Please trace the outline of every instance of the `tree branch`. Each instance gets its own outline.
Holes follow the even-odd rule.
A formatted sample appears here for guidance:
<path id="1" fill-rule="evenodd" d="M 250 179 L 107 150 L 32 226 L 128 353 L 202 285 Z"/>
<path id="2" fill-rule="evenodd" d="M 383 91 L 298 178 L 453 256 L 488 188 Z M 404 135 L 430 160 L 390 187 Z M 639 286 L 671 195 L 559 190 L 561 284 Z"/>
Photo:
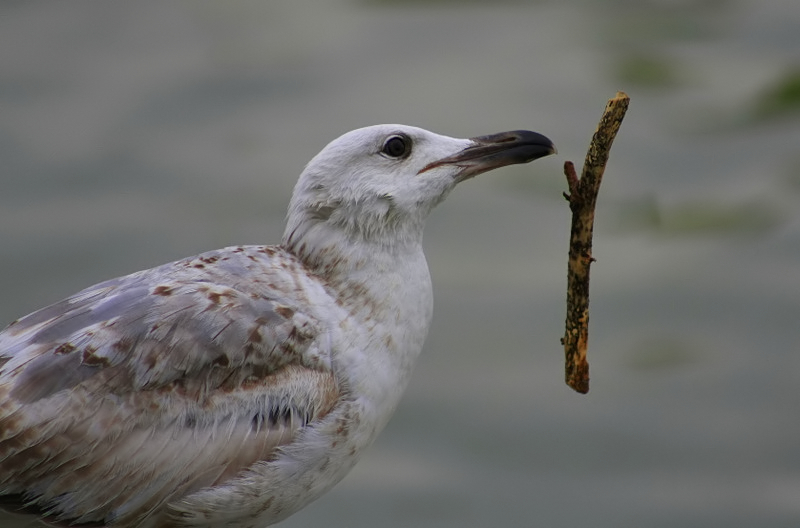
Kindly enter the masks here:
<path id="1" fill-rule="evenodd" d="M 615 97 L 609 100 L 597 129 L 592 138 L 580 179 L 576 175 L 574 164 L 570 161 L 565 161 L 564 170 L 569 190 L 564 196 L 568 200 L 572 215 L 568 269 L 567 309 L 565 336 L 561 339 L 565 353 L 565 382 L 576 391 L 584 394 L 589 391 L 589 367 L 587 359 L 589 311 L 589 289 L 590 265 L 595 260 L 592 256 L 592 241 L 595 207 L 598 193 L 611 147 L 629 105 L 629 98 L 624 92 L 618 92 Z"/>

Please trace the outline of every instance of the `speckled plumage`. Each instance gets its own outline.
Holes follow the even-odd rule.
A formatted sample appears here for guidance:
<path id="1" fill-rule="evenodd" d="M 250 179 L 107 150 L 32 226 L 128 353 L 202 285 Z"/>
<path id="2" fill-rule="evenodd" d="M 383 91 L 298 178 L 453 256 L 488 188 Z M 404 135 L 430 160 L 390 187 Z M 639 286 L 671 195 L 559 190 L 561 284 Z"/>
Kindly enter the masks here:
<path id="1" fill-rule="evenodd" d="M 423 222 L 428 213 L 459 181 L 498 166 L 523 162 L 554 152 L 551 143 L 542 136 L 527 132 L 460 140 L 401 125 L 381 125 L 353 131 L 333 142 L 308 164 L 294 191 L 282 245 L 230 247 L 100 283 L 12 323 L 0 335 L 0 495 L 6 496 L 8 509 L 23 508 L 52 524 L 158 528 L 196 526 L 243 528 L 267 526 L 295 512 L 339 482 L 381 430 L 399 400 L 426 335 L 432 311 L 430 279 L 421 246 Z M 402 138 L 404 151 L 396 157 L 399 147 L 391 138 Z"/>

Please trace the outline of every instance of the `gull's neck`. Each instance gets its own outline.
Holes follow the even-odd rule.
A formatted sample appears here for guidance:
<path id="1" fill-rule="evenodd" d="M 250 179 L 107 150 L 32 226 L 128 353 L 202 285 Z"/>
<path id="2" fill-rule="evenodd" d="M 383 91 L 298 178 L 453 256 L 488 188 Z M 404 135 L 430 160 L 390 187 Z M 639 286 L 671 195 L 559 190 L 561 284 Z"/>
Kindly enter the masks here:
<path id="1" fill-rule="evenodd" d="M 283 247 L 302 261 L 309 269 L 327 280 L 353 280 L 367 272 L 371 275 L 382 272 L 393 272 L 393 268 L 401 267 L 408 264 L 407 260 L 422 256 L 422 219 L 415 221 L 408 219 L 393 222 L 384 218 L 368 218 L 358 221 L 334 223 L 328 218 L 322 218 L 315 214 L 307 214 L 297 220 L 290 214 L 282 243 Z"/>

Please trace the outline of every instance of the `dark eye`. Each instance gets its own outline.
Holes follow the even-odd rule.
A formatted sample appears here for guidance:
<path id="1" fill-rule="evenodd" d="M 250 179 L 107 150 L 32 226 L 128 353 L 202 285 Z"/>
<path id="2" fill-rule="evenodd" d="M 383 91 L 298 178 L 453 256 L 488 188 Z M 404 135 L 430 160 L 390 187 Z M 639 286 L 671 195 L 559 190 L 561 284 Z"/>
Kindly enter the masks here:
<path id="1" fill-rule="evenodd" d="M 400 158 L 405 157 L 410 153 L 411 147 L 411 142 L 409 138 L 404 136 L 396 135 L 387 139 L 381 151 L 384 155 L 394 158 Z"/>

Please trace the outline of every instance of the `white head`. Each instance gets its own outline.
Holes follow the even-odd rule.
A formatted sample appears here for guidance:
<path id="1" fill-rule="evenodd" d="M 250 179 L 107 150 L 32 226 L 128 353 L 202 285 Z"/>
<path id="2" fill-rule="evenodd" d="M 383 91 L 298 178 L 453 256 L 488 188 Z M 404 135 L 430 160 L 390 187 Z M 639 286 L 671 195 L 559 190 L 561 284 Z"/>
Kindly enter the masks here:
<path id="1" fill-rule="evenodd" d="M 301 258 L 330 242 L 338 244 L 349 241 L 386 246 L 420 242 L 424 221 L 434 206 L 444 199 L 457 183 L 485 171 L 505 165 L 526 162 L 556 152 L 552 142 L 540 134 L 526 131 L 517 131 L 466 139 L 458 139 L 440 135 L 415 127 L 400 125 L 377 125 L 351 131 L 333 141 L 308 163 L 295 188 L 290 204 L 283 244 Z"/>

